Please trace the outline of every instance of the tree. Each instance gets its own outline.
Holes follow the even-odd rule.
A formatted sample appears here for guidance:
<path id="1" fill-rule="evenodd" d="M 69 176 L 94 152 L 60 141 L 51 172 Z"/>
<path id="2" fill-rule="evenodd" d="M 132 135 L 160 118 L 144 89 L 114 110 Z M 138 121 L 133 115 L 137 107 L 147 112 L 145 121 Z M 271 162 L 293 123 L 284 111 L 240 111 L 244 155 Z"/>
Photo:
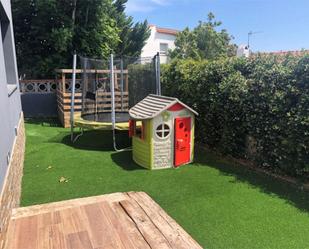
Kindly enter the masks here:
<path id="1" fill-rule="evenodd" d="M 76 22 L 73 28 L 73 33 L 74 33 L 72 42 L 73 46 L 73 50 L 75 50 L 80 54 L 91 57 L 107 58 L 109 54 L 113 51 L 120 41 L 119 31 L 116 21 L 111 14 L 114 10 L 114 6 L 111 0 L 79 0 L 77 3 L 76 18 Z"/>
<path id="2" fill-rule="evenodd" d="M 138 23 L 133 24 L 133 17 L 125 15 L 125 5 L 128 0 L 116 0 L 114 4 L 115 8 L 115 17 L 118 29 L 120 30 L 119 37 L 120 35 L 120 41 L 116 49 L 116 53 L 119 55 L 124 55 L 136 57 L 141 55 L 141 51 L 150 35 L 150 32 L 148 26 L 148 22 L 145 20 L 144 22 Z"/>
<path id="3" fill-rule="evenodd" d="M 199 48 L 198 50 L 197 42 L 197 38 L 195 33 L 190 31 L 189 28 L 185 28 L 182 32 L 178 33 L 175 42 L 175 46 L 176 48 L 172 51 L 171 52 L 171 57 L 174 58 L 183 58 L 181 59 L 189 58 L 200 59 Z"/>
<path id="4" fill-rule="evenodd" d="M 191 32 L 188 27 L 178 34 L 175 42 L 176 48 L 175 50 L 171 52 L 171 58 L 182 58 L 205 59 L 212 59 L 220 57 L 228 56 L 232 56 L 236 54 L 236 45 L 230 43 L 233 37 L 229 35 L 225 29 L 218 31 L 217 30 L 222 24 L 221 22 L 215 21 L 215 16 L 209 12 L 207 22 L 200 21 L 197 27 L 195 27 Z"/>
<path id="5" fill-rule="evenodd" d="M 49 73 L 51 65 L 56 66 L 57 63 L 60 67 L 66 63 L 62 58 L 63 58 L 71 41 L 72 33 L 69 25 L 70 21 L 69 10 L 60 1 L 34 0 L 14 0 L 12 3 L 12 8 L 14 23 L 16 46 L 17 55 L 19 67 L 19 71 L 23 74 L 28 75 L 38 75 Z"/>
<path id="6" fill-rule="evenodd" d="M 133 24 L 132 17 L 125 15 L 125 4 L 128 0 L 64 0 L 60 1 L 54 0 L 12 0 L 12 10 L 14 19 L 16 47 L 19 70 L 20 73 L 28 78 L 34 78 L 53 77 L 54 69 L 70 67 L 73 51 L 85 56 L 100 58 L 107 58 L 111 52 L 117 53 L 123 55 L 139 55 L 144 44 L 149 35 L 147 22 Z"/>

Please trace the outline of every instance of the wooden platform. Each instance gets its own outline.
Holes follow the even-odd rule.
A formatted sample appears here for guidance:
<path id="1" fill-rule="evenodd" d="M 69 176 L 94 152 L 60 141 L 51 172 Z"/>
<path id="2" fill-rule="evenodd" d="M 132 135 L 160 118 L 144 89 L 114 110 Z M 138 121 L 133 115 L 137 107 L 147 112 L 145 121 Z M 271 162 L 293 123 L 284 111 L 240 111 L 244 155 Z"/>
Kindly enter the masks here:
<path id="1" fill-rule="evenodd" d="M 107 195 L 72 200 L 17 209 L 13 210 L 12 218 L 10 222 L 8 234 L 7 249 L 98 249 L 127 248 L 154 249 L 177 248 L 188 249 L 203 248 L 187 233 L 157 204 L 145 193 L 141 192 L 131 192 L 129 193 L 118 193 Z"/>

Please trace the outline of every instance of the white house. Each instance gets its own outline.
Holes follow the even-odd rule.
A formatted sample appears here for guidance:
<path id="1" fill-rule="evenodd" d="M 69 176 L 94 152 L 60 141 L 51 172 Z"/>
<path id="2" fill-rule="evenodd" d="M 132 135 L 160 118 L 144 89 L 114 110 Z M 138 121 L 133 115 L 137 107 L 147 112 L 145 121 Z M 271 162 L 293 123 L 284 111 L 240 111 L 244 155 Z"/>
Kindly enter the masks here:
<path id="1" fill-rule="evenodd" d="M 237 52 L 236 56 L 239 57 L 246 57 L 246 58 L 250 57 L 250 54 L 251 52 L 248 46 L 249 45 L 243 45 L 243 44 L 239 46 L 238 45 Z"/>
<path id="2" fill-rule="evenodd" d="M 152 57 L 156 55 L 159 51 L 160 55 L 161 63 L 166 63 L 168 60 L 168 52 L 169 50 L 173 50 L 175 47 L 175 42 L 176 36 L 179 31 L 173 29 L 163 28 L 158 27 L 154 25 L 150 25 L 149 27 L 151 31 L 151 34 L 142 50 L 141 58 L 150 57 Z"/>

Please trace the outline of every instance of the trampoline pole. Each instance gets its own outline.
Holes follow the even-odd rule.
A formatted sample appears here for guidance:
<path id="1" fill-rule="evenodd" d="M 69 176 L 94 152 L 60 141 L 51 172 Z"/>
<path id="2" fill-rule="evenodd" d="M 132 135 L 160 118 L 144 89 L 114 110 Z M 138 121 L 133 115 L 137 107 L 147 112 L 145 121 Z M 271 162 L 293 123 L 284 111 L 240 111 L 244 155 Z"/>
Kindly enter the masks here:
<path id="1" fill-rule="evenodd" d="M 120 66 L 121 68 L 121 111 L 123 111 L 123 100 L 124 84 L 124 77 L 123 72 L 124 74 L 123 63 L 123 58 L 121 58 Z"/>
<path id="2" fill-rule="evenodd" d="M 112 128 L 114 131 L 115 127 L 115 92 L 114 75 L 114 61 L 113 54 L 111 54 L 110 59 L 110 78 L 111 96 L 111 114 Z"/>
<path id="3" fill-rule="evenodd" d="M 114 58 L 112 53 L 110 56 L 110 78 L 111 96 L 111 113 L 113 137 L 113 146 L 116 151 L 117 151 L 115 133 L 115 92 L 114 75 Z"/>
<path id="4" fill-rule="evenodd" d="M 76 76 L 76 69 L 77 57 L 76 53 L 74 53 L 73 58 L 73 68 L 72 77 L 71 94 L 71 109 L 70 114 L 71 132 L 71 140 L 73 143 L 74 139 L 74 117 L 75 95 Z"/>
<path id="5" fill-rule="evenodd" d="M 115 151 L 120 152 L 130 150 L 130 148 L 123 149 L 119 149 L 117 148 L 116 137 L 116 125 L 115 106 L 115 87 L 114 68 L 114 59 L 113 54 L 111 54 L 110 59 L 110 77 L 111 95 L 111 104 L 112 108 L 111 113 L 112 123 L 113 141 L 113 146 Z"/>
<path id="6" fill-rule="evenodd" d="M 157 53 L 157 61 L 156 59 L 157 65 L 157 84 L 158 90 L 157 88 L 158 94 L 159 95 L 161 95 L 161 82 L 160 78 L 161 70 L 160 65 L 161 67 L 160 59 L 160 55 L 161 54 Z"/>

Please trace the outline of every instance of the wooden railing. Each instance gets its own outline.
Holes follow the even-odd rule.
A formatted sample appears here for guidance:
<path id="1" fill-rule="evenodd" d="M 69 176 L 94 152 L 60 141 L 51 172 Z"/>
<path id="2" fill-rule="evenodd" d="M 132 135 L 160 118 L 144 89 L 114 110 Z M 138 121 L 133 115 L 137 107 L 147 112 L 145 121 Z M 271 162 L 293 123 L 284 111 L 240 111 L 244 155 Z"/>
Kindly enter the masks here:
<path id="1" fill-rule="evenodd" d="M 64 127 L 70 127 L 70 121 L 71 100 L 72 82 L 71 78 L 72 74 L 72 69 L 60 69 L 56 71 L 56 79 L 28 80 L 20 80 L 20 90 L 22 94 L 39 94 L 54 93 L 56 94 L 58 110 L 58 116 Z M 87 100 L 84 104 L 84 112 L 88 114 L 97 110 L 101 112 L 111 112 L 111 93 L 106 88 L 109 84 L 109 70 L 87 70 L 86 74 L 93 74 L 93 78 L 97 83 L 97 87 L 98 89 L 96 101 Z M 116 111 L 128 111 L 129 106 L 128 81 L 128 70 L 114 70 L 115 86 L 115 106 Z M 82 108 L 82 74 L 85 72 L 81 69 L 76 69 L 77 76 L 75 90 L 75 95 L 74 110 L 77 114 L 81 112 Z M 121 94 L 120 86 L 123 79 L 123 93 Z"/>
<path id="2" fill-rule="evenodd" d="M 56 80 L 58 82 L 57 87 L 57 91 L 58 115 L 60 120 L 64 127 L 70 127 L 71 94 L 71 81 L 72 69 L 61 69 L 56 71 L 57 75 Z M 105 86 L 109 84 L 109 70 L 87 70 L 86 73 L 90 74 L 94 74 L 93 77 L 96 80 L 98 89 L 96 101 L 87 100 L 84 104 L 84 113 L 92 113 L 97 110 L 101 112 L 111 112 L 111 93 L 105 90 Z M 114 70 L 115 86 L 115 107 L 116 111 L 128 111 L 129 105 L 128 82 L 128 70 L 119 71 L 121 70 Z M 82 109 L 81 76 L 84 71 L 80 69 L 76 70 L 77 77 L 75 91 L 74 111 L 76 114 L 81 113 Z M 121 73 L 123 73 L 124 92 L 121 94 L 120 88 L 121 80 Z"/>

